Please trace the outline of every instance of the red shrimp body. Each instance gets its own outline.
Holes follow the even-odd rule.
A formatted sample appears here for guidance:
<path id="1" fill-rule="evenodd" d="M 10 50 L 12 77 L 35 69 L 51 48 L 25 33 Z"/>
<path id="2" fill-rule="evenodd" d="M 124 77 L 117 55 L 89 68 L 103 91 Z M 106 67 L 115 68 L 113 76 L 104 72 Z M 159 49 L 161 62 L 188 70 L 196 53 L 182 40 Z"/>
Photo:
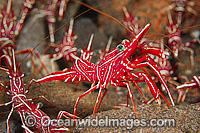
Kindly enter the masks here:
<path id="1" fill-rule="evenodd" d="M 1 16 L 0 19 L 0 25 L 1 29 L 0 34 L 0 44 L 3 41 L 8 41 L 8 40 L 12 42 L 13 43 L 15 39 L 14 31 L 15 29 L 15 19 L 16 19 L 14 15 L 14 11 L 12 9 L 12 2 L 8 0 L 7 1 L 7 3 L 1 11 L 2 18 Z"/>
<path id="2" fill-rule="evenodd" d="M 138 46 L 138 44 L 151 25 L 149 24 L 142 29 L 140 33 L 130 41 L 124 40 L 115 48 L 106 55 L 98 64 L 90 63 L 90 61 L 82 59 L 76 56 L 74 56 L 75 61 L 73 65 L 70 69 L 65 69 L 65 70 L 53 73 L 36 80 L 34 78 L 30 84 L 34 81 L 34 82 L 39 83 L 55 80 L 63 80 L 66 82 L 83 81 L 87 81 L 93 84 L 92 85 L 91 88 L 79 97 L 74 107 L 74 115 L 76 115 L 77 107 L 80 99 L 84 96 L 88 94 L 95 89 L 100 88 L 100 89 L 93 113 L 93 117 L 98 108 L 97 105 L 101 106 L 100 105 L 103 98 L 107 90 L 106 88 L 109 83 L 114 86 L 122 86 L 127 87 L 128 91 L 133 104 L 134 106 L 134 103 L 132 95 L 129 84 L 135 78 L 142 78 L 146 81 L 149 86 L 152 93 L 156 101 L 160 103 L 157 86 L 155 85 L 146 72 L 131 73 L 132 70 L 143 67 L 148 66 L 152 68 L 156 73 L 159 78 L 166 88 L 167 90 L 173 105 L 174 105 L 173 99 L 169 90 L 156 65 L 156 63 L 145 54 L 148 53 L 153 53 L 159 56 L 164 56 L 163 51 L 154 48 L 142 50 L 142 45 Z M 100 104 L 99 101 L 100 97 L 102 93 L 103 89 L 106 89 L 101 99 Z M 134 56 L 133 61 L 128 59 Z M 141 59 L 140 56 L 144 56 Z"/>
<path id="3" fill-rule="evenodd" d="M 0 67 L 1 70 L 5 70 L 7 72 L 9 79 L 9 84 L 10 82 L 8 89 L 6 90 L 7 92 L 11 97 L 11 102 L 9 102 L 5 104 L 2 105 L 5 105 L 12 104 L 12 108 L 8 116 L 7 121 L 7 132 L 9 132 L 9 120 L 14 110 L 18 112 L 21 118 L 22 123 L 22 127 L 23 127 L 25 131 L 30 133 L 32 132 L 29 128 L 29 126 L 33 127 L 36 131 L 40 132 L 41 131 L 45 133 L 49 133 L 59 131 L 68 131 L 69 129 L 70 128 L 59 126 L 61 127 L 49 125 L 47 122 L 47 124 L 43 123 L 46 122 L 42 119 L 45 117 L 49 117 L 48 118 L 50 117 L 38 108 L 40 108 L 40 105 L 39 104 L 35 105 L 33 104 L 32 99 L 28 99 L 26 96 L 27 91 L 25 89 L 23 81 L 24 74 L 20 72 L 19 64 L 17 62 L 15 55 L 14 49 L 11 49 L 12 57 L 7 56 L 5 57 L 7 61 L 7 67 L 8 65 L 9 69 L 2 68 Z M 32 120 L 33 124 L 32 122 L 31 126 L 27 118 L 27 117 L 31 117 L 33 118 Z M 61 117 L 58 117 L 59 119 L 63 116 L 59 115 Z M 4 87 L 4 86 L 2 83 L 1 85 Z M 46 100 L 49 102 L 46 98 L 45 100 Z"/>

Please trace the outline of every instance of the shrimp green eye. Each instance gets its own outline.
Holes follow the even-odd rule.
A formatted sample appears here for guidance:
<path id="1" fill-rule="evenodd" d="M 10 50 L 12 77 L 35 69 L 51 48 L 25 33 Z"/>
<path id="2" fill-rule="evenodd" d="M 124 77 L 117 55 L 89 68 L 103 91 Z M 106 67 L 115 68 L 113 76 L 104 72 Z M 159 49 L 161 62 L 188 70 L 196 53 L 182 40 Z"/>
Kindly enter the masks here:
<path id="1" fill-rule="evenodd" d="M 9 75 L 6 75 L 6 79 L 9 79 Z"/>
<path id="2" fill-rule="evenodd" d="M 39 102 L 38 104 L 37 102 L 37 106 L 40 108 L 44 107 L 43 106 L 43 103 Z"/>
<path id="3" fill-rule="evenodd" d="M 125 39 L 122 41 L 122 44 L 126 43 L 124 42 L 129 42 L 129 40 Z"/>
<path id="4" fill-rule="evenodd" d="M 7 74 L 6 79 L 11 79 L 12 77 L 8 75 Z"/>
<path id="5" fill-rule="evenodd" d="M 139 16 L 137 16 L 137 20 L 140 20 L 142 18 Z"/>
<path id="6" fill-rule="evenodd" d="M 25 118 L 30 114 L 26 112 L 24 114 Z"/>
<path id="7" fill-rule="evenodd" d="M 26 73 L 22 73 L 21 78 L 26 77 L 28 75 Z"/>
<path id="8" fill-rule="evenodd" d="M 120 44 L 117 46 L 117 50 L 119 51 L 123 51 L 125 49 L 124 45 Z"/>

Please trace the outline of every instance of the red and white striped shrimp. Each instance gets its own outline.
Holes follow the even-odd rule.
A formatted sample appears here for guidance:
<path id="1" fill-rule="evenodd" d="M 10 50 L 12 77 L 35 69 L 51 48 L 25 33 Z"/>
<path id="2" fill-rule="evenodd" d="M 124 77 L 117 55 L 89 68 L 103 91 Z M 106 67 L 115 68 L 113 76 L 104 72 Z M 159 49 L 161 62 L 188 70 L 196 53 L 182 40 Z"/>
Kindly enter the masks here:
<path id="1" fill-rule="evenodd" d="M 7 94 L 11 96 L 11 101 L 7 103 L 1 104 L 0 106 L 6 106 L 12 103 L 12 107 L 10 112 L 6 121 L 7 127 L 7 132 L 9 132 L 10 131 L 9 120 L 13 112 L 13 111 L 17 111 L 20 116 L 22 123 L 22 128 L 24 128 L 25 132 L 31 133 L 34 132 L 29 129 L 29 126 L 33 127 L 36 131 L 40 132 L 41 131 L 45 133 L 67 131 L 70 129 L 69 128 L 61 126 L 45 125 L 43 120 L 42 119 L 49 116 L 41 110 L 40 111 L 41 105 L 42 104 L 36 104 L 38 105 L 33 104 L 32 99 L 28 99 L 25 95 L 29 92 L 25 88 L 23 81 L 24 73 L 21 73 L 19 64 L 18 64 L 16 59 L 14 50 L 12 48 L 12 57 L 4 56 L 0 59 L 4 58 L 6 59 L 8 64 L 6 65 L 10 68 L 8 69 L 0 67 L 0 69 L 5 71 L 8 75 L 10 84 L 6 89 L 4 85 L 1 81 L 1 86 L 3 86 L 7 93 Z M 59 120 L 63 116 L 67 118 L 69 118 L 67 116 L 74 118 L 78 118 L 78 117 L 69 113 L 64 111 L 60 111 L 57 118 Z M 31 124 L 27 122 L 28 118 L 29 117 L 33 118 L 31 119 L 33 123 L 30 125 L 28 124 Z M 52 106 L 53 104 L 47 100 L 44 96 L 38 96 L 49 102 Z"/>
<path id="2" fill-rule="evenodd" d="M 184 101 L 189 90 L 189 89 L 193 89 L 197 88 L 197 95 L 199 93 L 200 83 L 200 76 L 193 76 L 192 80 L 189 82 L 187 82 L 178 86 L 177 87 L 178 90 L 180 90 L 178 100 L 178 104 L 180 101 L 180 100 L 183 102 L 184 102 Z M 183 93 L 183 89 L 186 89 L 185 94 L 182 96 Z M 181 100 L 181 95 L 182 97 L 182 99 L 183 100 Z"/>
<path id="3" fill-rule="evenodd" d="M 20 20 L 19 20 L 16 25 L 16 19 L 14 15 L 14 12 L 12 8 L 12 0 L 7 0 L 6 3 L 1 11 L 0 25 L 1 29 L 0 32 L 0 55 L 4 55 L 11 56 L 11 49 L 15 49 L 17 48 L 16 41 L 16 35 L 18 35 L 21 30 L 23 26 L 24 21 L 33 4 L 34 4 L 34 1 L 24 1 L 24 6 L 22 11 L 21 12 Z M 15 54 L 31 54 L 33 65 L 34 70 L 35 70 L 35 66 L 33 58 L 33 57 L 35 53 L 40 62 L 45 69 L 47 73 L 48 73 L 47 69 L 43 62 L 41 61 L 40 56 L 37 51 L 30 48 L 31 49 L 27 49 L 20 51 L 15 52 Z"/>
<path id="4" fill-rule="evenodd" d="M 93 83 L 98 83 L 93 86 L 87 91 L 78 98 L 76 103 L 74 107 L 74 115 L 76 115 L 78 103 L 81 98 L 98 88 L 100 89 L 96 103 L 93 112 L 93 117 L 96 111 L 97 112 L 102 100 L 105 95 L 107 91 L 106 87 L 109 83 L 114 86 L 123 86 L 127 87 L 128 91 L 128 95 L 129 95 L 134 106 L 135 107 L 132 94 L 130 89 L 129 82 L 133 82 L 135 78 L 144 78 L 144 81 L 148 84 L 154 98 L 160 105 L 161 103 L 160 98 L 158 93 L 158 89 L 149 76 L 145 71 L 137 73 L 131 73 L 131 71 L 137 68 L 141 68 L 147 66 L 149 66 L 156 74 L 159 78 L 161 82 L 165 87 L 169 95 L 171 101 L 174 106 L 173 99 L 170 92 L 155 63 L 150 57 L 145 54 L 149 53 L 154 54 L 161 57 L 165 56 L 162 50 L 156 49 L 152 49 L 144 48 L 143 45 L 138 46 L 139 41 L 140 41 L 151 25 L 149 23 L 137 36 L 130 41 L 125 40 L 114 49 L 110 52 L 97 64 L 92 63 L 75 56 L 73 57 L 76 59 L 73 66 L 69 69 L 65 69 L 65 70 L 53 73 L 36 80 L 34 78 L 30 83 L 29 87 L 32 82 L 40 83 L 55 80 L 62 80 L 66 82 L 85 81 Z M 103 89 L 105 89 L 104 93 L 100 101 L 99 100 L 102 93 Z M 132 54 L 136 52 L 141 51 L 140 55 Z M 131 60 L 127 59 L 131 56 L 135 57 Z M 134 107 L 135 111 L 136 113 L 136 109 Z"/>

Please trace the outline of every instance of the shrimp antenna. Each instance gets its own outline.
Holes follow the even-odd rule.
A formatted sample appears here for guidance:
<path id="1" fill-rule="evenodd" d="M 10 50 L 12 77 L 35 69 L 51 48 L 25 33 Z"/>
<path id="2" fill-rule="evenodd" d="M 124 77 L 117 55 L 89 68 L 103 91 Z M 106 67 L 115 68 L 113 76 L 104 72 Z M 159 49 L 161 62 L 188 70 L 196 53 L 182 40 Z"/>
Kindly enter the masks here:
<path id="1" fill-rule="evenodd" d="M 95 8 L 80 1 L 76 0 L 72 0 L 72 1 L 76 1 L 75 2 L 80 4 L 93 10 L 99 13 L 112 19 L 119 24 L 124 28 L 131 33 L 133 33 L 131 31 L 118 20 L 112 16 L 108 14 L 97 9 L 95 9 Z"/>

